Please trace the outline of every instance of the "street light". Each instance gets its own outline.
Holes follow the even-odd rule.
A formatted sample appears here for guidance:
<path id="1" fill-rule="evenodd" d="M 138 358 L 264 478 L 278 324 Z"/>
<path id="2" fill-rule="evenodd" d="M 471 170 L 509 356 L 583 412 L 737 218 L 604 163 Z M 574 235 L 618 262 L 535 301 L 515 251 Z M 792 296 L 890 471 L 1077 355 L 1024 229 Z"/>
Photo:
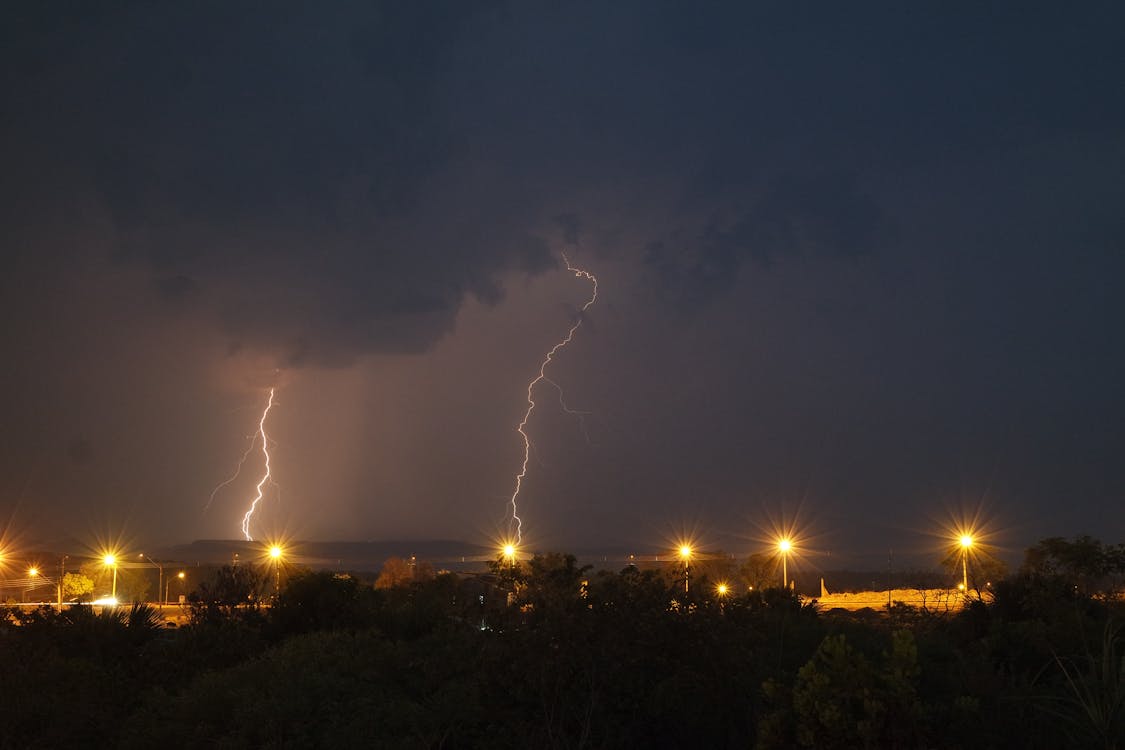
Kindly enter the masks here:
<path id="1" fill-rule="evenodd" d="M 157 597 L 159 597 L 162 590 L 164 590 L 163 583 L 163 566 L 159 563 L 143 553 L 139 553 L 139 557 L 145 559 L 158 568 L 159 572 L 158 577 L 158 584 Z M 166 604 L 166 596 L 165 601 L 161 601 L 161 605 Z"/>
<path id="2" fill-rule="evenodd" d="M 63 555 L 60 562 L 59 576 L 57 582 L 57 593 L 58 609 L 60 613 L 62 610 L 63 585 L 66 575 L 66 562 L 69 556 L 67 555 Z"/>
<path id="3" fill-rule="evenodd" d="M 280 546 L 275 544 L 270 547 L 268 551 L 269 556 L 273 559 L 275 566 L 275 597 L 278 597 L 280 593 L 280 564 L 284 551 Z"/>
<path id="4" fill-rule="evenodd" d="M 40 574 L 39 569 L 33 565 L 28 568 L 27 574 L 28 580 L 28 587 L 24 590 L 22 599 L 26 602 L 26 596 L 28 591 L 33 590 L 36 586 L 34 581 Z"/>
<path id="5" fill-rule="evenodd" d="M 967 573 L 967 559 L 969 552 L 973 545 L 974 541 L 973 537 L 969 534 L 962 534 L 959 540 L 962 550 L 963 575 L 962 590 L 967 593 L 968 592 Z"/>
<path id="6" fill-rule="evenodd" d="M 164 599 L 166 603 L 169 598 L 169 590 L 171 582 L 171 577 L 170 577 L 165 587 L 164 594 Z M 183 571 L 178 572 L 176 577 L 180 580 L 181 586 L 182 588 L 185 577 L 185 572 Z"/>
<path id="7" fill-rule="evenodd" d="M 116 555 L 112 553 L 106 553 L 103 557 L 103 565 L 113 568 L 113 577 L 111 597 L 116 603 L 116 595 L 117 573 L 118 563 Z"/>
<path id="8" fill-rule="evenodd" d="M 690 569 L 690 563 L 693 553 L 692 546 L 685 544 L 679 548 L 679 555 L 683 563 L 684 569 L 684 584 L 685 594 L 689 592 Z"/>
<path id="9" fill-rule="evenodd" d="M 792 543 L 790 539 L 786 538 L 782 538 L 777 542 L 778 549 L 782 557 L 783 567 L 783 588 L 788 589 L 787 561 L 788 555 L 792 548 Z"/>
<path id="10" fill-rule="evenodd" d="M 518 551 L 517 546 L 513 543 L 507 542 L 502 544 L 500 551 L 501 559 L 507 563 L 510 571 L 514 572 L 516 563 L 518 559 L 517 555 Z"/>

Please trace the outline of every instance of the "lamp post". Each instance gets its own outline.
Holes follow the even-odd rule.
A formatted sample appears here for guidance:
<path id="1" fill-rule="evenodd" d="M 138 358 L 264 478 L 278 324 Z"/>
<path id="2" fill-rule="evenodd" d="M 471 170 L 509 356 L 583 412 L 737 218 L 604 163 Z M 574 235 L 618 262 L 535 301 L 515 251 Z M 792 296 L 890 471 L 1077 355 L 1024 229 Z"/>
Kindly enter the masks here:
<path id="1" fill-rule="evenodd" d="M 517 546 L 511 542 L 505 542 L 501 548 L 501 559 L 508 563 L 508 579 L 505 579 L 498 559 L 497 573 L 503 588 L 507 590 L 506 597 L 506 606 L 514 606 L 519 590 L 515 569 L 517 558 Z"/>
<path id="2" fill-rule="evenodd" d="M 269 556 L 273 559 L 275 567 L 275 599 L 280 596 L 280 565 L 283 554 L 283 550 L 279 545 L 274 545 L 269 548 Z"/>
<path id="3" fill-rule="evenodd" d="M 27 574 L 28 580 L 28 585 L 23 594 L 23 599 L 26 603 L 26 596 L 27 592 L 36 588 L 37 584 L 36 580 L 40 574 L 40 570 L 35 566 L 33 565 L 28 568 Z"/>
<path id="4" fill-rule="evenodd" d="M 778 541 L 778 549 L 782 557 L 783 569 L 783 588 L 788 589 L 789 585 L 787 571 L 787 561 L 788 555 L 792 548 L 791 540 L 787 538 L 783 538 Z"/>
<path id="5" fill-rule="evenodd" d="M 63 559 L 59 561 L 59 612 L 63 612 L 63 579 L 66 578 L 66 560 L 70 559 L 70 554 L 64 554 Z"/>
<path id="6" fill-rule="evenodd" d="M 683 563 L 684 585 L 685 594 L 689 592 L 690 570 L 690 563 L 693 553 L 693 551 L 690 545 L 685 544 L 680 547 L 679 551 L 679 555 Z"/>
<path id="7" fill-rule="evenodd" d="M 157 567 L 159 571 L 158 576 L 158 582 L 157 597 L 159 598 L 161 593 L 164 589 L 163 584 L 163 566 L 152 558 L 141 552 L 138 557 L 145 559 L 152 564 Z M 166 603 L 166 595 L 164 600 L 159 603 L 162 605 Z"/>
<path id="8" fill-rule="evenodd" d="M 165 587 L 164 594 L 164 601 L 167 602 L 169 598 L 169 591 L 171 583 L 171 577 L 170 577 Z M 185 577 L 185 572 L 183 571 L 178 572 L 176 577 L 180 580 L 181 586 L 182 588 Z"/>
<path id="9" fill-rule="evenodd" d="M 103 558 L 103 564 L 106 566 L 112 567 L 113 571 L 112 587 L 111 596 L 116 604 L 116 595 L 117 573 L 118 563 L 116 555 L 112 553 L 106 553 Z"/>
<path id="10" fill-rule="evenodd" d="M 962 561 L 963 573 L 962 590 L 968 595 L 967 574 L 967 558 L 970 550 L 973 545 L 974 541 L 972 536 L 968 534 L 963 534 L 959 539 L 962 550 Z"/>

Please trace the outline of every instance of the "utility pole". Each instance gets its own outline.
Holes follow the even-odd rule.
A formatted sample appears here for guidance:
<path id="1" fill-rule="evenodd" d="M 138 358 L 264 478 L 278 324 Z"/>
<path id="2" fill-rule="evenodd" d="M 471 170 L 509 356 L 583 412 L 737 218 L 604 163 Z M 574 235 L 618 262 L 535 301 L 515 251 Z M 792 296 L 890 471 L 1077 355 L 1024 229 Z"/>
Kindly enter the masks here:
<path id="1" fill-rule="evenodd" d="M 163 588 L 163 565 L 154 560 L 149 556 L 141 552 L 140 557 L 148 560 L 152 564 L 158 568 L 159 573 L 158 578 L 157 599 L 160 599 Z M 166 602 L 160 601 L 159 604 L 162 605 Z"/>
<path id="2" fill-rule="evenodd" d="M 60 571 L 57 584 L 58 600 L 58 610 L 62 612 L 63 596 L 63 582 L 65 575 L 65 567 L 68 556 L 64 555 L 60 562 Z"/>
<path id="3" fill-rule="evenodd" d="M 888 557 L 888 567 L 887 590 L 887 606 L 890 607 L 892 603 L 891 597 L 892 585 L 892 572 L 893 548 L 889 550 Z"/>

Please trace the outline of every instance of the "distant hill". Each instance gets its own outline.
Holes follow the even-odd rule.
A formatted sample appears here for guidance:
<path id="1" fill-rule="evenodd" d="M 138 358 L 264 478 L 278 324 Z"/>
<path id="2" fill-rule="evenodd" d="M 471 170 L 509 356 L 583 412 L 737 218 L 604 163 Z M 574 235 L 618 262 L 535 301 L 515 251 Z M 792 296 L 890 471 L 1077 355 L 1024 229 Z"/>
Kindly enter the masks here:
<path id="1" fill-rule="evenodd" d="M 413 555 L 419 559 L 434 563 L 477 562 L 495 557 L 495 551 L 490 548 L 461 541 L 452 540 L 374 541 L 363 542 L 347 541 L 294 541 L 285 543 L 285 557 L 287 561 L 317 568 L 336 568 L 354 570 L 379 570 L 387 558 L 394 556 L 408 558 Z M 241 540 L 197 540 L 187 544 L 167 548 L 167 556 L 191 564 L 218 564 L 238 561 L 258 561 L 266 558 L 266 543 Z"/>

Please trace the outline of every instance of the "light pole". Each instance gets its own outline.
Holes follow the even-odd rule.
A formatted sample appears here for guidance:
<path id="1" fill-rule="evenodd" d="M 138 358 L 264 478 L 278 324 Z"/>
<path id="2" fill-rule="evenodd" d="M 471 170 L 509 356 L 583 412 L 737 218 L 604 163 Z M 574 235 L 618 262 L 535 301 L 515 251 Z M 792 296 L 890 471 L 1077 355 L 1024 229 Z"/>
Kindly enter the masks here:
<path id="1" fill-rule="evenodd" d="M 501 559 L 506 561 L 508 565 L 508 572 L 509 578 L 505 580 L 498 561 L 497 573 L 503 588 L 507 590 L 506 597 L 506 606 L 514 606 L 519 588 L 516 578 L 515 569 L 517 561 L 517 548 L 515 544 L 508 542 L 501 547 Z"/>
<path id="2" fill-rule="evenodd" d="M 60 565 L 58 582 L 58 609 L 60 613 L 62 611 L 63 597 L 63 584 L 66 573 L 65 574 L 66 562 L 69 556 L 65 555 L 61 558 Z"/>
<path id="3" fill-rule="evenodd" d="M 161 593 L 164 589 L 163 584 L 163 569 L 162 565 L 150 557 L 143 553 L 139 553 L 139 557 L 145 559 L 158 568 L 158 582 L 157 597 L 159 598 Z M 166 595 L 165 600 L 160 602 L 161 606 L 166 603 Z"/>
<path id="4" fill-rule="evenodd" d="M 783 538 L 778 541 L 778 549 L 782 557 L 783 569 L 783 588 L 788 589 L 789 585 L 787 571 L 787 561 L 788 555 L 791 550 L 792 546 L 791 540 L 787 538 Z"/>
<path id="5" fill-rule="evenodd" d="M 967 558 L 970 550 L 973 545 L 974 541 L 972 536 L 968 534 L 963 534 L 959 539 L 962 550 L 962 558 L 963 576 L 962 589 L 968 596 L 967 573 Z"/>
<path id="6" fill-rule="evenodd" d="M 23 599 L 26 603 L 26 596 L 27 592 L 36 588 L 36 580 L 40 574 L 40 570 L 35 566 L 33 565 L 28 568 L 27 574 L 28 578 L 28 585 L 23 594 Z"/>
<path id="7" fill-rule="evenodd" d="M 165 587 L 164 594 L 164 600 L 167 604 L 169 597 L 169 592 L 171 581 L 171 577 L 170 577 Z M 185 577 L 185 571 L 181 571 L 177 573 L 177 577 L 180 581 L 182 588 Z"/>
<path id="8" fill-rule="evenodd" d="M 689 592 L 690 570 L 690 563 L 693 553 L 692 546 L 685 544 L 679 548 L 679 555 L 683 563 L 684 581 L 684 586 L 685 594 Z"/>
<path id="9" fill-rule="evenodd" d="M 116 555 L 112 553 L 106 553 L 103 558 L 103 564 L 112 567 L 113 573 L 111 597 L 116 605 L 116 595 L 117 573 L 118 563 Z"/>
<path id="10" fill-rule="evenodd" d="M 280 565 L 283 553 L 282 547 L 274 545 L 269 548 L 269 556 L 273 559 L 275 566 L 275 599 L 280 596 Z"/>

